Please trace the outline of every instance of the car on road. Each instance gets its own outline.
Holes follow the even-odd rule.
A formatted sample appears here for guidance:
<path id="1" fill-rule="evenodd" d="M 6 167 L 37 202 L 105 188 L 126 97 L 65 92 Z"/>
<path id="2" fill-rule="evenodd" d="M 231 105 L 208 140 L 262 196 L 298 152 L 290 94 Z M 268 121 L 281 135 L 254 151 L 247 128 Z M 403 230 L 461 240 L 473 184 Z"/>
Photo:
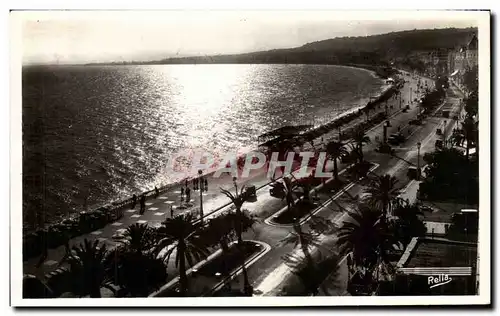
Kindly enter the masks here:
<path id="1" fill-rule="evenodd" d="M 439 128 L 436 130 L 436 134 L 438 135 L 442 135 L 442 130 L 443 129 Z"/>
<path id="2" fill-rule="evenodd" d="M 399 142 L 395 137 L 391 136 L 389 138 L 388 136 L 387 142 L 392 145 L 399 145 Z"/>
<path id="3" fill-rule="evenodd" d="M 285 195 L 285 190 L 284 185 L 282 182 L 278 181 L 271 184 L 271 188 L 270 188 L 269 192 L 271 196 L 279 198 L 283 198 Z"/>
<path id="4" fill-rule="evenodd" d="M 408 168 L 407 175 L 409 179 L 413 180 L 418 178 L 418 170 L 417 168 L 412 166 Z"/>
<path id="5" fill-rule="evenodd" d="M 381 143 L 376 149 L 376 152 L 387 154 L 391 154 L 391 156 L 395 152 L 389 144 L 385 143 Z"/>
<path id="6" fill-rule="evenodd" d="M 394 145 L 398 145 L 403 142 L 405 141 L 405 137 L 400 133 L 393 133 L 395 134 L 391 134 L 388 139 L 388 143 Z"/>
<path id="7" fill-rule="evenodd" d="M 255 185 L 251 185 L 246 187 L 245 188 L 244 193 L 243 193 L 246 197 L 251 198 L 256 198 L 256 189 Z"/>

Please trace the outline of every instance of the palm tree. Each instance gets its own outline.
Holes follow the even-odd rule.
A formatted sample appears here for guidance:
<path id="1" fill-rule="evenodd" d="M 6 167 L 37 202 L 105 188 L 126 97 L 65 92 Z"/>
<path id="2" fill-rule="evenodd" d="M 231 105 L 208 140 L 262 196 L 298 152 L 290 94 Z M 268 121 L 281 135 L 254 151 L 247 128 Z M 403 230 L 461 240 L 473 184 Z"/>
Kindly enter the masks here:
<path id="1" fill-rule="evenodd" d="M 328 143 L 326 147 L 327 158 L 333 160 L 334 164 L 334 176 L 336 181 L 338 181 L 338 167 L 337 162 L 343 157 L 348 155 L 348 151 L 346 149 L 344 144 L 340 141 L 333 141 Z"/>
<path id="2" fill-rule="evenodd" d="M 166 268 L 162 259 L 156 257 L 156 255 L 153 251 L 156 245 L 156 233 L 154 229 L 145 224 L 139 224 L 135 223 L 127 228 L 123 242 L 124 246 L 117 249 L 114 264 L 114 270 L 117 274 L 114 283 L 121 286 L 125 290 L 125 294 L 130 293 L 132 297 L 146 297 L 152 291 L 164 284 L 167 277 Z"/>
<path id="3" fill-rule="evenodd" d="M 271 159 L 273 153 L 276 152 L 278 153 L 278 160 L 285 160 L 289 153 L 294 152 L 295 154 L 295 148 L 299 143 L 297 140 L 293 139 L 284 139 L 270 145 L 268 149 L 265 153 L 266 157 L 266 161 L 269 168 L 269 163 Z M 284 168 L 286 167 L 279 167 L 283 175 L 284 172 Z"/>
<path id="4" fill-rule="evenodd" d="M 85 296 L 90 294 L 90 298 L 101 298 L 100 288 L 104 287 L 108 288 L 114 292 L 114 289 L 110 285 L 111 278 L 109 269 L 112 265 L 113 258 L 112 253 L 108 252 L 105 244 L 99 244 L 98 239 L 93 243 L 87 239 L 84 239 L 84 242 L 78 246 L 73 246 L 72 251 L 68 249 L 66 255 L 59 264 L 68 263 L 69 265 L 70 276 L 73 287 L 73 293 L 80 296 Z"/>
<path id="5" fill-rule="evenodd" d="M 208 244 L 219 244 L 223 254 L 224 258 L 228 258 L 229 250 L 229 245 L 235 236 L 235 231 L 233 225 L 233 220 L 230 216 L 230 213 L 226 213 L 211 219 L 208 223 L 208 225 L 203 233 L 203 237 L 207 239 Z M 222 274 L 225 278 L 229 277 L 230 272 L 225 259 L 224 259 L 222 263 Z"/>
<path id="6" fill-rule="evenodd" d="M 194 222 L 193 214 L 189 213 L 184 215 L 180 215 L 173 218 L 169 218 L 161 224 L 164 226 L 159 229 L 159 235 L 163 237 L 158 242 L 156 248 L 156 253 L 160 254 L 166 247 L 166 251 L 162 258 L 167 263 L 174 251 L 176 251 L 175 266 L 179 268 L 179 275 L 180 295 L 187 295 L 188 285 L 188 281 L 186 273 L 186 260 L 190 267 L 208 255 L 208 251 L 205 243 L 197 235 L 199 227 Z"/>
<path id="7" fill-rule="evenodd" d="M 469 153 L 472 143 L 477 145 L 478 133 L 477 124 L 472 117 L 468 116 L 461 124 L 461 129 L 455 129 L 451 137 L 452 143 L 457 146 L 462 146 L 465 140 L 466 144 L 466 158 L 469 159 Z"/>
<path id="8" fill-rule="evenodd" d="M 294 222 L 293 227 L 294 231 L 289 233 L 286 237 L 279 241 L 278 245 L 281 246 L 287 244 L 294 244 L 294 247 L 300 246 L 301 249 L 306 259 L 307 266 L 313 266 L 314 264 L 309 248 L 312 246 L 319 246 L 319 238 L 318 240 L 319 235 L 314 232 L 304 232 L 300 224 L 300 219 L 298 219 Z"/>
<path id="9" fill-rule="evenodd" d="M 419 217 L 423 215 L 423 213 L 417 205 L 408 203 L 408 202 L 400 200 L 397 204 L 393 211 L 394 215 L 397 219 L 395 222 L 395 234 L 404 246 L 408 245 L 413 237 L 420 237 L 424 236 L 427 230 L 425 225 Z"/>
<path id="10" fill-rule="evenodd" d="M 370 143 L 370 139 L 365 133 L 364 129 L 360 128 L 359 128 L 355 130 L 353 137 L 354 142 L 357 144 L 357 147 L 359 155 L 359 163 L 363 162 L 364 158 L 363 153 L 363 144 L 365 144 Z"/>
<path id="11" fill-rule="evenodd" d="M 283 199 L 285 199 L 287 203 L 288 211 L 292 210 L 291 209 L 295 204 L 294 195 L 294 191 L 297 187 L 297 183 L 293 181 L 288 177 L 284 177 L 282 181 L 275 182 L 271 183 L 271 186 L 281 192 L 282 198 Z"/>
<path id="12" fill-rule="evenodd" d="M 373 210 L 365 205 L 361 205 L 358 209 L 350 210 L 348 220 L 343 222 L 339 228 L 337 241 L 341 255 L 346 255 L 352 252 L 353 263 L 358 269 L 358 273 L 364 274 L 363 279 L 365 286 L 371 287 L 380 280 L 380 275 L 374 276 L 375 272 L 384 271 L 392 272 L 392 270 L 388 256 L 388 252 L 394 244 L 394 240 L 390 233 L 388 225 L 381 217 L 380 212 Z"/>
<path id="13" fill-rule="evenodd" d="M 114 283 L 122 287 L 122 293 L 125 295 L 129 294 L 133 297 L 147 297 L 151 292 L 160 288 L 166 282 L 167 276 L 166 268 L 162 259 L 157 257 L 155 252 L 140 252 L 127 248 L 123 248 L 117 251 L 114 270 L 115 274 L 115 279 Z"/>
<path id="14" fill-rule="evenodd" d="M 234 206 L 235 210 L 236 221 L 234 222 L 234 226 L 237 238 L 238 247 L 242 254 L 244 253 L 244 246 L 242 237 L 243 227 L 243 218 L 242 207 L 247 197 L 245 194 L 243 194 L 245 186 L 242 186 L 241 190 L 238 195 L 238 189 L 236 187 L 236 191 L 234 195 L 229 191 L 225 189 L 221 188 L 220 191 L 230 199 Z M 251 295 L 253 291 L 249 283 L 248 278 L 247 272 L 245 264 L 245 258 L 243 255 L 241 264 L 242 272 L 244 280 L 244 291 L 245 295 Z M 236 186 L 236 181 L 234 185 Z"/>
<path id="15" fill-rule="evenodd" d="M 128 248 L 135 252 L 141 253 L 144 251 L 149 250 L 156 244 L 155 235 L 155 230 L 146 224 L 140 224 L 136 223 L 129 226 L 125 232 L 123 241 L 128 244 Z"/>
<path id="16" fill-rule="evenodd" d="M 378 176 L 370 182 L 369 186 L 364 192 L 368 194 L 366 198 L 369 205 L 373 207 L 377 210 L 381 212 L 383 218 L 387 218 L 387 213 L 391 210 L 396 198 L 399 194 L 399 190 L 396 188 L 396 184 L 398 181 L 396 177 L 388 175 L 384 175 L 382 176 Z"/>

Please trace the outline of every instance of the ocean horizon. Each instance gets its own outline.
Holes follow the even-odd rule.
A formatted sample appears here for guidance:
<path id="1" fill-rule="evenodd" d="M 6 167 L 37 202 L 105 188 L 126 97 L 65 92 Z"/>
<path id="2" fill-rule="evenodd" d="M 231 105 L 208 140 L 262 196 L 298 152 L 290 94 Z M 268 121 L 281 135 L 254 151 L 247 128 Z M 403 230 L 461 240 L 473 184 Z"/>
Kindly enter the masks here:
<path id="1" fill-rule="evenodd" d="M 211 64 L 207 65 L 127 65 L 26 67 L 23 72 L 23 217 L 25 225 L 39 221 L 42 212 L 44 222 L 121 199 L 181 180 L 163 172 L 170 155 L 181 150 L 203 150 L 217 157 L 229 151 L 254 148 L 258 145 L 257 138 L 260 134 L 286 125 L 307 124 L 322 124 L 356 108 L 366 105 L 370 98 L 379 94 L 387 87 L 386 83 L 369 70 L 352 67 L 327 65 L 288 65 Z"/>

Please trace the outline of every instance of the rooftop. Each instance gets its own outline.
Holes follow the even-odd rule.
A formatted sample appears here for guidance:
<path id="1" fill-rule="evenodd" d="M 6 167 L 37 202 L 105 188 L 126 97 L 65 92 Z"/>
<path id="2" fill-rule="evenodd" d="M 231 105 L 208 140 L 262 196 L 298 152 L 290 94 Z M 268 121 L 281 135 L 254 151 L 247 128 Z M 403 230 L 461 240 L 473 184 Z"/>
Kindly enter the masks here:
<path id="1" fill-rule="evenodd" d="M 424 200 L 423 204 L 433 210 L 430 212 L 424 212 L 424 221 L 439 222 L 451 223 L 451 218 L 454 213 L 460 213 L 464 209 L 478 209 L 478 205 L 458 204 L 454 203 L 434 202 L 432 203 Z"/>
<path id="2" fill-rule="evenodd" d="M 435 240 L 425 239 L 418 242 L 405 266 L 409 268 L 418 267 L 470 267 L 474 265 L 477 259 L 477 244 Z"/>

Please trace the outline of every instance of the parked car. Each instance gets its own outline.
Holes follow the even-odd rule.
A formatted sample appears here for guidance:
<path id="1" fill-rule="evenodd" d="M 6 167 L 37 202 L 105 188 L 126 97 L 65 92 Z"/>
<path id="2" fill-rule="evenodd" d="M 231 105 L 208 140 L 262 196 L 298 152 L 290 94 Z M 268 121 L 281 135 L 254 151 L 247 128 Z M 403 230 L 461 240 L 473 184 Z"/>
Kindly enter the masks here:
<path id="1" fill-rule="evenodd" d="M 405 137 L 400 133 L 394 133 L 389 136 L 389 139 L 392 139 L 394 144 L 399 144 L 405 141 Z"/>
<path id="2" fill-rule="evenodd" d="M 409 167 L 407 173 L 408 178 L 412 180 L 418 178 L 418 170 L 417 168 L 412 166 L 413 167 Z"/>
<path id="3" fill-rule="evenodd" d="M 271 196 L 279 198 L 281 198 L 283 197 L 285 193 L 283 185 L 284 184 L 280 182 L 276 182 L 272 184 L 271 183 L 271 187 L 269 191 Z"/>
<path id="4" fill-rule="evenodd" d="M 392 145 L 399 145 L 400 142 L 399 142 L 397 138 L 392 135 L 387 139 L 387 142 Z"/>
<path id="5" fill-rule="evenodd" d="M 256 196 L 256 187 L 253 185 L 249 186 L 247 186 L 244 191 L 244 195 L 247 195 L 245 196 L 250 197 L 255 198 Z"/>
<path id="6" fill-rule="evenodd" d="M 390 154 L 394 154 L 394 150 L 390 145 L 386 143 L 383 143 L 379 145 L 379 147 L 375 150 L 380 153 Z"/>

